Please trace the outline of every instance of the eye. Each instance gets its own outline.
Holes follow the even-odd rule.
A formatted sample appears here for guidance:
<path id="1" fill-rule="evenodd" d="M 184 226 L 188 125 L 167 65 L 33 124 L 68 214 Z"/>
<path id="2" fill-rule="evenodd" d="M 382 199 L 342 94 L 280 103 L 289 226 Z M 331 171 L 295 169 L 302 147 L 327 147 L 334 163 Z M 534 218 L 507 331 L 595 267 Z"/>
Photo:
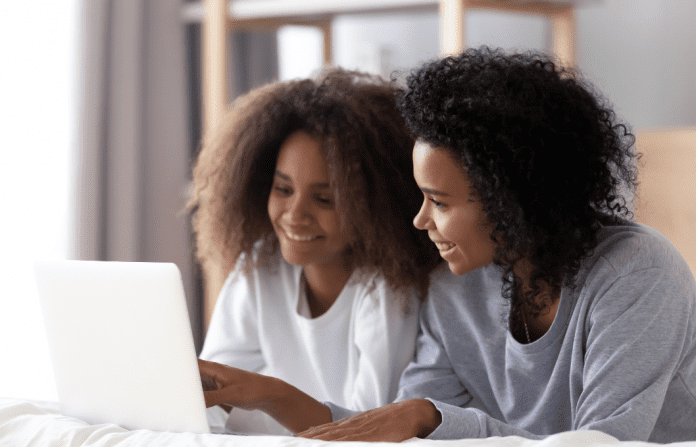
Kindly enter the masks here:
<path id="1" fill-rule="evenodd" d="M 432 202 L 437 209 L 443 209 L 447 206 L 446 205 L 438 201 L 433 198 L 428 199 Z"/>
<path id="2" fill-rule="evenodd" d="M 334 204 L 334 202 L 333 197 L 322 195 L 316 195 L 315 198 L 316 202 L 320 204 L 322 207 L 329 208 L 333 208 Z"/>
<path id="3" fill-rule="evenodd" d="M 276 193 L 282 196 L 286 197 L 292 194 L 292 190 L 290 187 L 282 185 L 276 184 L 274 184 L 273 189 Z"/>

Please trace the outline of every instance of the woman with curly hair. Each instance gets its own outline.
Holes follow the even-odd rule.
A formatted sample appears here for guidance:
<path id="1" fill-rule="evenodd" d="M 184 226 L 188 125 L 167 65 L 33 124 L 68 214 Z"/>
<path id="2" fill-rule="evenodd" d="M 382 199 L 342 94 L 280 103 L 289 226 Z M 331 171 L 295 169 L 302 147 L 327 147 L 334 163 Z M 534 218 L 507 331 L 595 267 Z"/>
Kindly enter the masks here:
<path id="1" fill-rule="evenodd" d="M 402 374 L 398 402 L 299 434 L 322 439 L 401 440 L 415 436 L 442 439 L 515 435 L 535 439 L 570 430 L 598 430 L 622 440 L 669 442 L 696 440 L 696 282 L 683 258 L 663 234 L 633 221 L 630 204 L 637 187 L 637 155 L 632 133 L 578 74 L 539 54 L 510 54 L 482 47 L 424 65 L 409 76 L 398 105 L 417 141 L 413 151 L 414 175 L 425 199 L 413 225 L 427 231 L 451 270 L 437 269 L 432 277 L 428 300 L 422 308 L 416 358 Z M 334 422 L 352 414 L 330 403 Z"/>
<path id="2" fill-rule="evenodd" d="M 203 381 L 217 389 L 205 392 L 206 404 L 234 407 L 226 421 L 228 429 L 239 432 L 286 434 L 310 427 L 309 421 L 330 422 L 330 411 L 317 400 L 336 402 L 353 409 L 365 410 L 387 404 L 395 398 L 400 374 L 413 357 L 420 300 L 427 292 L 430 273 L 440 260 L 425 232 L 414 229 L 410 222 L 420 207 L 418 187 L 412 176 L 412 139 L 396 107 L 393 85 L 374 76 L 334 68 L 315 78 L 271 84 L 258 89 L 237 100 L 215 136 L 203 148 L 194 170 L 193 196 L 189 204 L 194 213 L 198 257 L 208 271 L 220 265 L 228 275 L 216 304 L 199 361 Z"/>

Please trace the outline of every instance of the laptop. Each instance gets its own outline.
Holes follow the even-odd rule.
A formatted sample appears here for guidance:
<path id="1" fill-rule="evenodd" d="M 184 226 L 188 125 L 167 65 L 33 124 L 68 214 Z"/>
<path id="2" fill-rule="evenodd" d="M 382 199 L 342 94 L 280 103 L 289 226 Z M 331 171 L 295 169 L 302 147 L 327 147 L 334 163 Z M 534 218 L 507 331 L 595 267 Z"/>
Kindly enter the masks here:
<path id="1" fill-rule="evenodd" d="M 224 428 L 209 426 L 181 276 L 178 267 L 172 263 L 85 261 L 43 261 L 35 264 L 36 279 L 60 405 L 63 413 L 92 424 L 113 423 L 130 430 L 141 429 L 161 431 L 205 433 L 224 432 Z"/>

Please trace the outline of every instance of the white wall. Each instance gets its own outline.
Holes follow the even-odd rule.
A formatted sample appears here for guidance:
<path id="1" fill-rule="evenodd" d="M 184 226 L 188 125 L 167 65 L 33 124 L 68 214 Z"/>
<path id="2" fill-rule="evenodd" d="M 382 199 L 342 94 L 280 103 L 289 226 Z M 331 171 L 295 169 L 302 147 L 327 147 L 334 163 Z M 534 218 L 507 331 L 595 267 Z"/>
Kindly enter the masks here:
<path id="1" fill-rule="evenodd" d="M 286 26 L 280 28 L 277 33 L 278 49 L 278 74 L 280 80 L 288 80 L 310 76 L 311 72 L 322 66 L 323 62 L 323 36 L 321 30 L 315 27 L 295 26 Z M 303 51 L 296 51 L 299 47 Z"/>

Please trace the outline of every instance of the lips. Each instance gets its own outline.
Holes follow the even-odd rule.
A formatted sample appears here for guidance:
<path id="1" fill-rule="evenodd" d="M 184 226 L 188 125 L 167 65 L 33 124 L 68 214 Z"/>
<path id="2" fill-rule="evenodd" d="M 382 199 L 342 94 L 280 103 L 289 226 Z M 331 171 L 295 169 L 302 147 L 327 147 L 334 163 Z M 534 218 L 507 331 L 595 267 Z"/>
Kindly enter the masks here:
<path id="1" fill-rule="evenodd" d="M 456 244 L 449 242 L 433 241 L 438 249 L 439 251 L 444 252 L 449 250 L 453 248 Z"/>
<path id="2" fill-rule="evenodd" d="M 300 242 L 309 242 L 318 239 L 322 237 L 321 235 L 314 234 L 303 231 L 294 230 L 289 228 L 281 227 L 285 236 L 289 239 L 293 241 Z"/>

